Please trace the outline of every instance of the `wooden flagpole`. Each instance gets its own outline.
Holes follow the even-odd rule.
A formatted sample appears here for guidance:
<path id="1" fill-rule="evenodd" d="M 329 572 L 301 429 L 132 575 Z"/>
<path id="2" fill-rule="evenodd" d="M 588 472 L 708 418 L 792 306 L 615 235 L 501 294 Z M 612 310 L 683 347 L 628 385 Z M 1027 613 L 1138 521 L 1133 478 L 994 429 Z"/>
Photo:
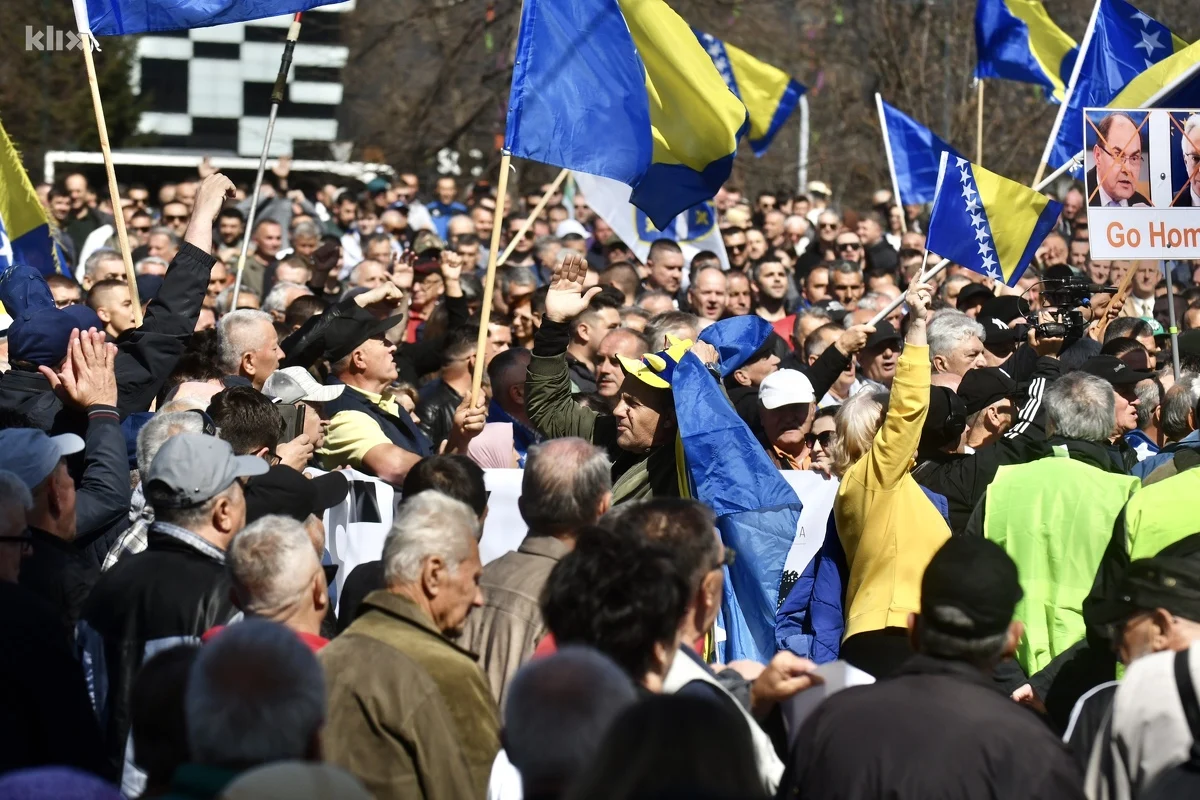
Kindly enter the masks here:
<path id="1" fill-rule="evenodd" d="M 493 227 L 489 250 L 489 255 L 482 302 L 479 318 L 480 322 L 469 407 L 474 408 L 479 404 L 483 376 L 485 368 L 485 358 L 488 334 L 488 323 L 491 313 L 496 271 L 498 262 L 500 235 L 503 223 L 500 217 L 506 197 L 509 171 L 511 162 L 511 153 L 504 149 L 501 160 L 497 196 L 497 218 Z M 567 171 L 563 170 L 556 182 L 555 186 L 561 183 Z M 543 197 L 543 203 L 553 191 Z M 535 215 L 531 214 L 528 221 L 532 220 Z"/>
<path id="2" fill-rule="evenodd" d="M 569 170 L 562 169 L 550 187 L 531 211 L 529 211 L 525 220 L 514 235 L 497 261 L 497 266 L 502 266 L 512 254 L 517 244 L 533 224 L 536 218 L 546 206 L 550 198 L 558 189 L 569 174 Z M 499 226 L 503 222 L 497 218 L 495 225 Z M 502 208 L 502 203 L 498 201 L 498 208 Z"/>
<path id="3" fill-rule="evenodd" d="M 141 305 L 136 285 L 136 275 L 133 264 L 109 140 L 92 52 L 93 46 L 98 48 L 94 37 L 91 33 L 86 8 L 81 8 L 81 3 L 76 0 L 75 7 L 77 26 L 80 30 L 80 36 L 97 127 L 99 141 L 107 175 L 110 199 L 113 209 L 113 220 L 123 261 L 132 302 L 132 309 L 135 327 L 140 327 L 143 320 Z"/>

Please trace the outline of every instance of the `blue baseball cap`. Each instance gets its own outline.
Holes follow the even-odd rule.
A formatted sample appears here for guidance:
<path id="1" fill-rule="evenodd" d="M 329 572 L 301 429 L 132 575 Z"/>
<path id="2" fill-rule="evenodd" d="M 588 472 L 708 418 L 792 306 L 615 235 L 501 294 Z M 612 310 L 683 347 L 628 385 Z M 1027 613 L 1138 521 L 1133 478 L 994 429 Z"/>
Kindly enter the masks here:
<path id="1" fill-rule="evenodd" d="M 74 325 L 82 331 L 85 331 L 93 328 L 99 331 L 103 331 L 105 326 L 98 316 L 95 311 L 86 305 L 80 304 L 74 304 L 61 310 L 76 324 Z"/>
<path id="2" fill-rule="evenodd" d="M 26 312 L 34 312 L 44 309 L 55 309 L 55 301 L 43 275 L 37 270 L 27 265 L 15 264 L 0 276 L 0 300 L 8 314 L 16 320 Z"/>
<path id="3" fill-rule="evenodd" d="M 36 311 L 26 311 L 15 318 L 8 332 L 10 361 L 24 361 L 38 366 L 57 367 L 66 356 L 71 334 L 79 325 L 68 312 L 52 307 Z"/>

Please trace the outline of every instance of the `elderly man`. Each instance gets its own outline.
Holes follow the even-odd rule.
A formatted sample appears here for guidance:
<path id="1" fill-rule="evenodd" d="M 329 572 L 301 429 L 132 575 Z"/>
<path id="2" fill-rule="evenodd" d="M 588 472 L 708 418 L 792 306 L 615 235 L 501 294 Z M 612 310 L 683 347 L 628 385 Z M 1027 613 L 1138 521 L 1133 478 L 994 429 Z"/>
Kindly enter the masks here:
<path id="1" fill-rule="evenodd" d="M 1027 625 L 1015 658 L 1028 676 L 1043 669 L 1050 661 L 1084 637 L 1084 624 L 1079 609 L 1091 588 L 1118 515 L 1141 483 L 1119 471 L 1105 451 L 1116 420 L 1113 388 L 1101 378 L 1082 372 L 1072 372 L 1054 382 L 1043 392 L 1053 454 L 999 470 L 965 527 L 967 535 L 983 535 L 1002 546 L 1017 562 L 1022 575 L 1054 575 L 1054 582 L 1028 581 L 1029 596 L 1017 607 L 1016 617 Z"/>
<path id="2" fill-rule="evenodd" d="M 703 319 L 714 321 L 721 319 L 725 312 L 728 298 L 726 275 L 718 265 L 704 266 L 697 272 L 687 292 L 688 302 L 696 314 Z"/>
<path id="3" fill-rule="evenodd" d="M 815 224 L 816 236 L 812 237 L 807 249 L 799 257 L 796 264 L 797 274 L 804 275 L 823 262 L 832 262 L 838 258 L 836 242 L 842 227 L 841 221 L 837 214 L 830 210 L 824 210 L 815 216 Z"/>
<path id="4" fill-rule="evenodd" d="M 121 253 L 105 248 L 96 251 L 87 258 L 83 268 L 81 284 L 84 291 L 88 291 L 95 285 L 103 281 L 112 280 L 126 281 L 127 277 Z"/>
<path id="5" fill-rule="evenodd" d="M 150 257 L 160 258 L 169 262 L 173 261 L 180 249 L 182 240 L 171 228 L 159 227 L 151 230 L 148 236 L 147 245 L 147 252 Z"/>
<path id="6" fill-rule="evenodd" d="M 961 312 L 945 310 L 935 315 L 929 326 L 929 349 L 931 362 L 934 373 L 952 373 L 961 377 L 972 369 L 988 365 L 984 356 L 983 338 L 986 333 L 982 325 Z"/>
<path id="7" fill-rule="evenodd" d="M 674 449 L 677 427 L 669 382 L 641 362 L 621 360 L 627 376 L 635 374 L 635 380 L 626 380 L 612 415 L 599 414 L 574 403 L 566 354 L 571 333 L 568 321 L 586 309 L 597 288 L 584 291 L 586 260 L 572 253 L 556 268 L 546 299 L 546 311 L 537 335 L 526 384 L 526 406 L 531 422 L 547 437 L 577 436 L 604 448 L 614 460 L 614 501 L 651 495 L 677 495 L 679 489 Z M 716 350 L 702 343 L 692 349 L 704 362 L 717 363 Z M 684 357 L 684 347 L 676 347 L 670 358 Z"/>
<path id="8" fill-rule="evenodd" d="M 830 268 L 829 273 L 830 282 L 829 287 L 829 295 L 848 309 L 854 309 L 865 291 L 865 283 L 861 265 L 848 260 L 836 261 Z"/>
<path id="9" fill-rule="evenodd" d="M 261 310 L 270 315 L 275 322 L 282 323 L 286 320 L 286 311 L 296 299 L 314 294 L 308 287 L 300 284 L 284 281 L 280 281 L 275 284 L 262 303 Z"/>
<path id="10" fill-rule="evenodd" d="M 145 659 L 166 645 L 195 640 L 215 625 L 229 621 L 236 611 L 230 601 L 224 554 L 236 534 L 245 526 L 246 505 L 240 479 L 266 473 L 268 464 L 258 457 L 235 456 L 229 444 L 212 436 L 180 433 L 163 444 L 143 477 L 145 497 L 156 515 L 144 551 L 126 556 L 100 577 L 85 603 L 80 639 L 91 684 L 107 691 L 96 698 L 98 706 L 106 709 L 108 756 L 114 768 L 120 765 L 125 754 L 129 723 L 129 706 L 134 676 Z"/>
<path id="11" fill-rule="evenodd" d="M 278 367 L 283 356 L 271 316 L 265 312 L 254 309 L 239 309 L 222 316 L 218 324 L 218 365 L 224 374 L 240 376 L 250 383 L 256 390 L 260 390 L 267 379 Z"/>
<path id="12" fill-rule="evenodd" d="M 283 226 L 277 221 L 270 219 L 261 219 L 255 225 L 252 235 L 253 250 L 251 258 L 246 261 L 242 276 L 243 285 L 262 296 L 265 278 L 269 267 L 275 262 L 276 257 L 283 245 Z"/>
<path id="13" fill-rule="evenodd" d="M 402 505 L 382 550 L 387 588 L 367 594 L 351 627 L 320 653 L 328 690 L 329 712 L 325 736 L 326 758 L 356 775 L 378 799 L 483 797 L 499 741 L 499 723 L 495 702 L 473 654 L 451 641 L 461 635 L 470 612 L 484 604 L 478 582 L 482 572 L 478 547 L 480 522 L 470 507 L 437 492 L 424 492 Z"/>
<path id="14" fill-rule="evenodd" d="M 862 379 L 873 382 L 884 388 L 890 388 L 895 377 L 898 360 L 901 349 L 902 337 L 892 325 L 884 319 L 876 326 L 874 332 L 870 333 L 863 348 L 858 354 L 859 375 Z"/>
<path id="15" fill-rule="evenodd" d="M 1139 428 L 1138 419 L 1141 401 L 1136 388 L 1140 382 L 1156 379 L 1153 372 L 1134 368 L 1115 356 L 1101 354 L 1088 359 L 1081 368 L 1084 372 L 1102 379 L 1110 385 L 1113 394 L 1115 411 L 1115 423 L 1110 433 L 1108 451 L 1111 460 L 1119 471 L 1131 473 L 1139 461 L 1138 454 L 1126 440 L 1125 435 Z"/>
<path id="16" fill-rule="evenodd" d="M 189 671 L 184 700 L 189 762 L 180 766 L 173 777 L 171 795 L 190 798 L 215 797 L 241 773 L 261 765 L 284 761 L 322 761 L 322 729 L 326 714 L 323 675 L 316 657 L 284 626 L 257 618 L 232 626 L 203 647 Z"/>
<path id="17" fill-rule="evenodd" d="M 469 617 L 462 640 L 469 649 L 477 653 L 498 704 L 503 705 L 507 688 L 517 670 L 532 657 L 535 647 L 547 632 L 539 606 L 539 597 L 551 569 L 573 546 L 580 531 L 597 522 L 612 502 L 610 466 L 604 451 L 580 439 L 569 437 L 555 440 L 533 447 L 525 466 L 519 508 L 529 530 L 517 551 L 506 554 L 485 566 L 480 584 L 484 594 L 484 606 Z"/>
<path id="18" fill-rule="evenodd" d="M 1178 191 L 1172 205 L 1178 207 L 1200 207 L 1200 114 L 1191 114 L 1184 123 L 1183 135 L 1181 139 L 1181 149 L 1187 176 L 1186 186 Z"/>
<path id="19" fill-rule="evenodd" d="M 1086 175 L 1086 185 L 1092 189 L 1088 205 L 1094 207 L 1125 207 L 1150 206 L 1150 201 L 1136 190 L 1143 160 L 1143 147 L 1140 130 L 1128 113 L 1115 112 L 1105 116 L 1096 127 L 1097 138 L 1092 151 L 1094 166 Z"/>
<path id="20" fill-rule="evenodd" d="M 597 393 L 613 408 L 616 404 L 626 377 L 621 365 L 620 357 L 636 360 L 653 349 L 646 337 L 638 332 L 629 328 L 617 328 L 609 333 L 601 342 L 597 355 Z"/>
<path id="21" fill-rule="evenodd" d="M 812 384 L 804 374 L 795 370 L 781 369 L 766 377 L 758 388 L 758 410 L 761 429 L 761 440 L 768 455 L 780 469 L 809 469 L 810 449 L 807 436 L 813 421 L 813 406 L 816 400 Z"/>

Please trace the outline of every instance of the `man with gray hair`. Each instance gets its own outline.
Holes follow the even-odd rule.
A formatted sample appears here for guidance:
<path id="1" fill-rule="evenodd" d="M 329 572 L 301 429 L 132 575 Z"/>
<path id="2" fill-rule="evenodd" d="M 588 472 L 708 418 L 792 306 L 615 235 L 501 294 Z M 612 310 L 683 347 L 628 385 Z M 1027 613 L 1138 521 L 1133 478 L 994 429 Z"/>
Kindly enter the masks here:
<path id="1" fill-rule="evenodd" d="M 1200 113 L 1193 113 L 1185 121 L 1180 144 L 1187 176 L 1188 178 L 1186 187 L 1179 190 L 1171 205 L 1175 207 L 1189 207 L 1200 208 Z"/>
<path id="2" fill-rule="evenodd" d="M 507 686 L 520 667 L 532 657 L 534 650 L 547 631 L 539 606 L 540 595 L 551 570 L 573 547 L 578 531 L 597 522 L 611 504 L 611 468 L 604 451 L 577 437 L 553 439 L 529 449 L 518 506 L 529 529 L 519 548 L 489 563 L 483 570 L 484 605 L 468 619 L 463 640 L 468 648 L 477 653 L 497 703 L 503 707 Z"/>
<path id="3" fill-rule="evenodd" d="M 484 797 L 492 763 L 499 749 L 499 724 L 495 703 L 473 653 L 455 644 L 471 611 L 483 604 L 479 583 L 482 571 L 478 547 L 481 524 L 471 507 L 435 491 L 425 491 L 407 501 L 398 512 L 383 548 L 386 588 L 370 593 L 362 602 L 356 621 L 318 655 L 325 670 L 329 701 L 326 760 L 352 772 L 377 799 Z"/>
<path id="4" fill-rule="evenodd" d="M 303 523 L 289 516 L 267 515 L 247 526 L 233 541 L 227 553 L 226 561 L 231 579 L 234 604 L 248 617 L 267 619 L 287 627 L 313 652 L 321 650 L 329 641 L 320 635 L 321 624 L 329 610 L 329 594 L 324 571 L 308 531 Z"/>
<path id="5" fill-rule="evenodd" d="M 314 294 L 308 287 L 288 282 L 281 282 L 274 285 L 263 301 L 261 311 L 270 314 L 274 322 L 284 322 L 287 309 L 293 301 L 300 297 Z"/>
<path id="6" fill-rule="evenodd" d="M 279 345 L 272 318 L 266 312 L 250 309 L 240 309 L 224 315 L 218 324 L 218 365 L 224 374 L 243 377 L 255 390 L 260 390 L 267 379 L 277 368 L 284 355 Z"/>
<path id="7" fill-rule="evenodd" d="M 1200 421 L 1200 374 L 1183 372 L 1174 386 L 1167 390 L 1162 406 L 1160 424 L 1166 443 L 1158 454 L 1151 455 L 1135 466 L 1131 473 L 1141 478 L 1146 486 L 1190 468 L 1200 462 L 1200 432 L 1197 428 Z"/>
<path id="8" fill-rule="evenodd" d="M 215 312 L 218 317 L 228 314 L 232 309 L 234 286 L 232 285 L 220 291 L 215 300 Z M 238 295 L 238 309 L 259 309 L 261 302 L 258 293 L 249 287 L 242 286 Z"/>
<path id="9" fill-rule="evenodd" d="M 128 280 L 125 272 L 123 258 L 119 252 L 108 248 L 102 248 L 91 254 L 85 261 L 80 279 L 80 283 L 85 291 L 89 291 L 93 285 L 105 280 Z"/>
<path id="10" fill-rule="evenodd" d="M 974 368 L 986 366 L 983 343 L 985 328 L 965 314 L 952 310 L 942 310 L 935 314 L 928 327 L 929 354 L 934 373 L 952 373 L 961 377 Z"/>
<path id="11" fill-rule="evenodd" d="M 323 674 L 314 654 L 285 627 L 273 622 L 255 619 L 233 625 L 202 648 L 189 673 L 184 699 L 186 727 L 191 762 L 179 767 L 172 782 L 172 794 L 188 797 L 213 797 L 242 772 L 261 765 L 284 761 L 322 761 L 321 731 L 326 712 Z"/>
<path id="12" fill-rule="evenodd" d="M 1127 500 L 1140 488 L 1140 481 L 1121 472 L 1106 450 L 1116 417 L 1113 389 L 1103 378 L 1077 370 L 1050 384 L 1044 394 L 1052 454 L 1030 462 L 1001 467 L 966 525 L 966 535 L 981 535 L 1005 548 L 1025 577 L 1026 600 L 1017 607 L 1016 618 L 1025 623 L 1025 631 L 1015 657 L 1027 676 L 1033 676 L 1085 636 L 1081 605 L 1091 588 L 1116 521 Z M 1031 686 L 1044 699 L 1048 687 L 1036 679 Z"/>

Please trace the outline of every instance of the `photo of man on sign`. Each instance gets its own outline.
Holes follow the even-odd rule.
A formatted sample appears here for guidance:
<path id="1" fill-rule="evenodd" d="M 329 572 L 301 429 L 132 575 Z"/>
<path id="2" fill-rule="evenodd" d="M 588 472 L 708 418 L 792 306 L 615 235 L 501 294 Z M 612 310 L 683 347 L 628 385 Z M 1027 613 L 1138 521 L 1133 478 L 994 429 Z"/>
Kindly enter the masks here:
<path id="1" fill-rule="evenodd" d="M 1189 114 L 1172 114 L 1172 141 L 1177 129 L 1179 134 L 1180 149 L 1183 161 L 1183 171 L 1173 170 L 1173 174 L 1178 176 L 1172 184 L 1172 207 L 1200 207 L 1200 112 Z"/>
<path id="2" fill-rule="evenodd" d="M 1089 191 L 1088 205 L 1094 207 L 1151 207 L 1150 200 L 1138 189 L 1143 187 L 1142 173 L 1146 158 L 1142 129 L 1146 121 L 1146 115 L 1142 113 L 1140 123 L 1125 111 L 1107 113 L 1097 124 L 1089 114 L 1088 127 L 1094 131 L 1094 143 L 1091 150 L 1092 167 L 1087 174 L 1086 183 Z"/>

